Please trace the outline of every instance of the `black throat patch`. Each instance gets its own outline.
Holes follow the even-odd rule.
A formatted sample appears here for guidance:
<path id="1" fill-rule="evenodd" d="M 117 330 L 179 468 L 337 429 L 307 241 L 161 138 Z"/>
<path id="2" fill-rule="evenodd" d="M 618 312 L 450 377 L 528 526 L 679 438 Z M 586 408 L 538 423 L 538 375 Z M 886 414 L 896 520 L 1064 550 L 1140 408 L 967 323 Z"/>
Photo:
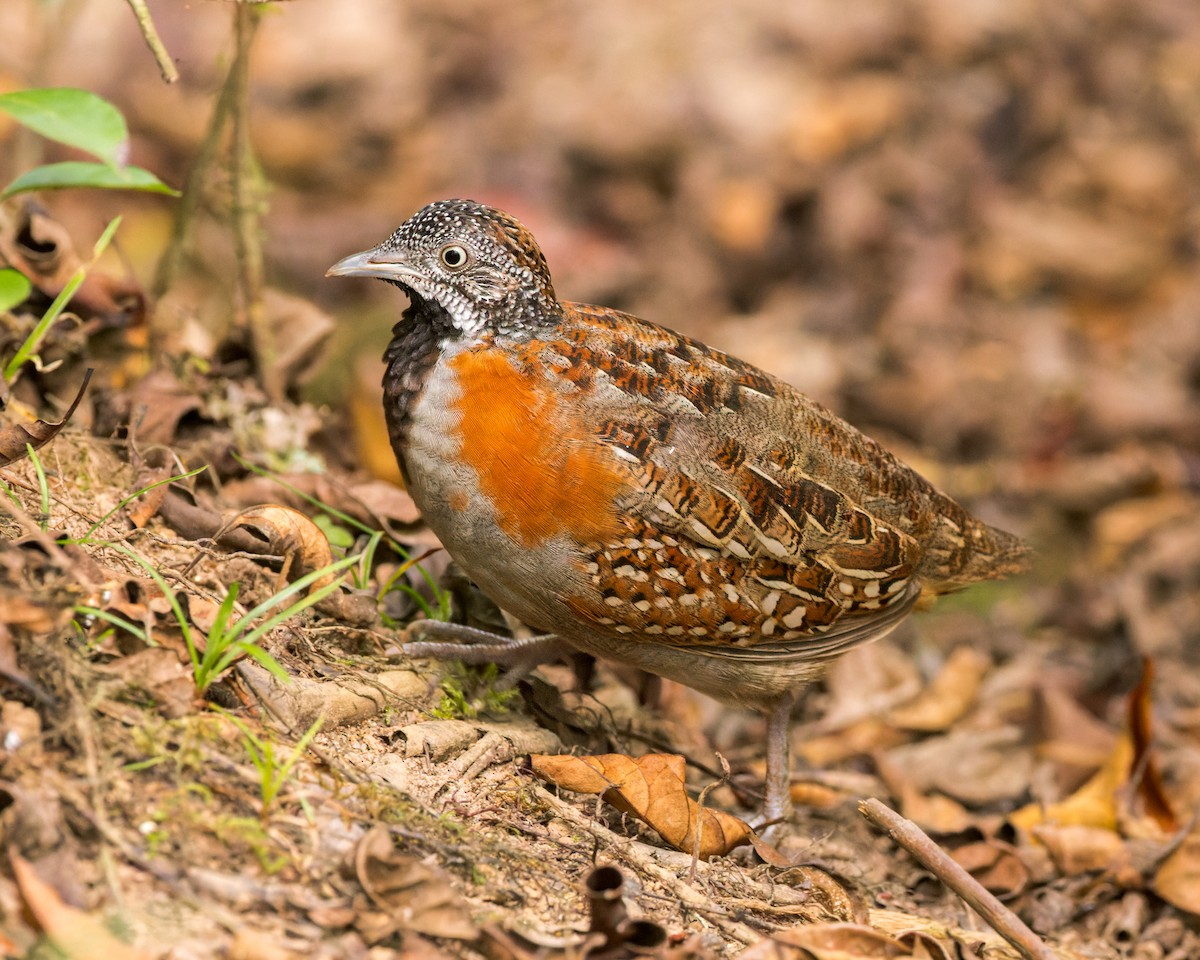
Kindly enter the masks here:
<path id="1" fill-rule="evenodd" d="M 386 366 L 383 381 L 384 405 L 390 442 L 406 482 L 408 481 L 405 455 L 413 408 L 418 400 L 430 372 L 438 360 L 441 344 L 460 335 L 446 311 L 436 303 L 426 300 L 398 283 L 412 301 L 392 330 L 392 337 L 383 356 Z"/>

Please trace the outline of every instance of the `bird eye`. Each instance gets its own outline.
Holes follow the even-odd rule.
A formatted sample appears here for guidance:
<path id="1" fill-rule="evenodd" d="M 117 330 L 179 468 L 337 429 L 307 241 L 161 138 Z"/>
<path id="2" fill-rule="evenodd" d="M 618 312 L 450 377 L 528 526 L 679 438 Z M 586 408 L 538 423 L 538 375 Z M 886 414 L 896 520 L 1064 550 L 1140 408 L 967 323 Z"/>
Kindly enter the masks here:
<path id="1" fill-rule="evenodd" d="M 468 257 L 467 251 L 462 246 L 455 244 L 451 244 L 442 248 L 440 252 L 440 258 L 445 266 L 452 269 L 457 269 L 462 267 L 466 264 Z"/>

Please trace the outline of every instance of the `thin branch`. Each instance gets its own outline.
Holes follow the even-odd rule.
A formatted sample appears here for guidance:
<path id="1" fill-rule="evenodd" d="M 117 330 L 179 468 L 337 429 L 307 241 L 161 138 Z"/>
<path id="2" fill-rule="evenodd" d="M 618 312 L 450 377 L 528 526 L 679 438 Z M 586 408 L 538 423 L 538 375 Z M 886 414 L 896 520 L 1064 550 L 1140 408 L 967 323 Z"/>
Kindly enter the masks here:
<path id="1" fill-rule="evenodd" d="M 171 84 L 179 81 L 179 73 L 157 30 L 144 0 L 127 0 L 142 33 L 144 39 L 155 59 L 164 82 Z"/>
<path id="2" fill-rule="evenodd" d="M 250 136 L 249 109 L 249 70 L 251 50 L 261 12 L 257 5 L 242 3 L 237 6 L 235 22 L 236 48 L 235 59 L 231 69 L 235 85 L 235 94 L 232 106 L 232 132 L 231 178 L 235 245 L 238 263 L 238 285 L 260 382 L 269 398 L 273 401 L 283 400 L 284 385 L 276 362 L 275 349 L 268 329 L 263 301 L 264 273 L 261 228 L 261 179 Z"/>
<path id="3" fill-rule="evenodd" d="M 159 299 L 171 287 L 182 263 L 189 242 L 192 225 L 203 194 L 208 173 L 213 164 L 221 143 L 221 137 L 230 114 L 236 91 L 232 68 L 225 80 L 214 108 L 206 132 L 186 181 L 168 246 L 159 263 L 153 287 L 154 298 Z"/>
<path id="4" fill-rule="evenodd" d="M 987 890 L 913 822 L 901 816 L 877 799 L 872 798 L 859 803 L 859 810 L 870 821 L 884 830 L 962 899 L 1028 960 L 1058 960 L 1057 955 L 1016 915 Z"/>

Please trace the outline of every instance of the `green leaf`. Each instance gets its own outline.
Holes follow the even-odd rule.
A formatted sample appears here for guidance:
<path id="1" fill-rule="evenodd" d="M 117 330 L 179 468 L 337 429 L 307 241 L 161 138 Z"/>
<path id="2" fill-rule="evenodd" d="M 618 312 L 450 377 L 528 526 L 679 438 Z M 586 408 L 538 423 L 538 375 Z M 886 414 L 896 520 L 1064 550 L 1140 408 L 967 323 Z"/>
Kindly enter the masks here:
<path id="1" fill-rule="evenodd" d="M 0 269 L 0 312 L 8 311 L 23 302 L 30 294 L 32 287 L 29 280 L 21 273 L 13 268 Z"/>
<path id="2" fill-rule="evenodd" d="M 70 161 L 40 166 L 19 176 L 7 186 L 0 196 L 3 199 L 22 192 L 73 187 L 85 187 L 115 189 L 131 189 L 179 196 L 179 192 L 169 187 L 150 172 L 136 166 L 116 167 L 104 164 L 79 161 Z"/>
<path id="3" fill-rule="evenodd" d="M 128 133 L 125 121 L 119 110 L 108 101 L 88 91 L 70 88 L 50 88 L 18 91 L 0 95 L 0 109 L 10 114 L 14 119 L 45 137 L 88 152 L 112 165 L 122 165 L 128 150 Z"/>

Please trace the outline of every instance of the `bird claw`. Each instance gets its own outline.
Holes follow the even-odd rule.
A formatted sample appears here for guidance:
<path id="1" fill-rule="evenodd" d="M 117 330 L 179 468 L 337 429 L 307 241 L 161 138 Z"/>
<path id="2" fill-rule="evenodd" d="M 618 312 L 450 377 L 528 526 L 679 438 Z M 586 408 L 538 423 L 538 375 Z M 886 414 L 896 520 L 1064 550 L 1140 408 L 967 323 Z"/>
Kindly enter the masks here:
<path id="1" fill-rule="evenodd" d="M 474 665 L 496 664 L 505 670 L 493 686 L 501 690 L 513 686 L 540 665 L 558 658 L 563 654 L 563 644 L 556 635 L 546 634 L 523 638 L 509 637 L 465 625 L 432 621 L 422 621 L 409 627 L 409 631 L 439 639 L 407 641 L 400 647 L 406 655 L 443 660 L 452 660 Z"/>

